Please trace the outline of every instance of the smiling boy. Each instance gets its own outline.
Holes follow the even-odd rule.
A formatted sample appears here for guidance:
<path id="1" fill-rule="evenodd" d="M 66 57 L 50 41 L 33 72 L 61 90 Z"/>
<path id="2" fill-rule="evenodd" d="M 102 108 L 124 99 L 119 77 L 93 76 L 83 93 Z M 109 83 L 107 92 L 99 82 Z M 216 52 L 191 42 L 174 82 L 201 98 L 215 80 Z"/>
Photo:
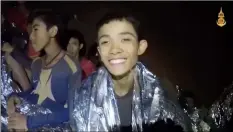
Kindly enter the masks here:
<path id="1" fill-rule="evenodd" d="M 159 120 L 165 120 L 169 118 L 180 125 L 186 130 L 187 126 L 184 119 L 186 117 L 181 109 L 166 98 L 164 89 L 161 88 L 157 77 L 153 75 L 150 71 L 148 71 L 142 63 L 138 62 L 138 57 L 146 51 L 148 44 L 146 40 L 140 38 L 139 23 L 134 17 L 119 13 L 115 13 L 111 14 L 107 14 L 97 25 L 97 31 L 98 51 L 102 62 L 105 65 L 95 73 L 90 76 L 77 93 L 75 100 L 75 107 L 73 115 L 77 131 L 109 131 L 117 128 L 131 126 L 133 131 L 144 131 L 143 124 L 148 124 L 153 123 Z"/>

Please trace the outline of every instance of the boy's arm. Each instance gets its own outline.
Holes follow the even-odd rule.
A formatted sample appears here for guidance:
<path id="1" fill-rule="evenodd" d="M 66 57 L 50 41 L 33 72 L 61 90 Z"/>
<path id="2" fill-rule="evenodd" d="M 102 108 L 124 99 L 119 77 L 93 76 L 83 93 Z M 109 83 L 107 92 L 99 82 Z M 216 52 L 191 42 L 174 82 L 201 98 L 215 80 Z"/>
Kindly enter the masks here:
<path id="1" fill-rule="evenodd" d="M 31 65 L 33 61 L 34 60 L 32 60 L 25 54 L 17 48 L 14 48 L 11 53 L 11 56 L 19 63 L 25 68 L 27 69 L 31 69 Z"/>
<path id="2" fill-rule="evenodd" d="M 8 101 L 8 105 L 13 106 L 14 106 L 15 100 L 19 100 L 20 97 L 26 99 L 28 97 L 30 97 L 31 93 L 33 90 L 33 88 L 30 88 L 25 91 L 20 92 L 18 93 L 14 92 L 9 95 L 7 101 L 8 99 L 7 103 Z M 34 67 L 33 65 L 35 64 L 34 61 L 35 63 L 37 59 L 35 59 L 32 63 L 30 70 L 31 69 L 35 68 Z M 30 83 L 30 81 L 28 79 L 27 77 L 27 82 L 28 80 L 29 82 Z M 28 85 L 32 86 L 31 85 L 31 84 Z"/>
<path id="3" fill-rule="evenodd" d="M 11 68 L 13 72 L 14 78 L 20 85 L 23 89 L 23 91 L 26 91 L 31 88 L 29 80 L 25 71 L 21 65 L 10 55 L 7 52 L 6 54 L 6 61 L 7 63 Z"/>

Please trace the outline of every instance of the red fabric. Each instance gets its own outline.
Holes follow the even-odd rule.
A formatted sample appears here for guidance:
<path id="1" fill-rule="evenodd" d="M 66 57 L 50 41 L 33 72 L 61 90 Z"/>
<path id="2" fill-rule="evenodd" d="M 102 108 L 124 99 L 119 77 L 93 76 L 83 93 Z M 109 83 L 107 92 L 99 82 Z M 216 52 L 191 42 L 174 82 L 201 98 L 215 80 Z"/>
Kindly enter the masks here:
<path id="1" fill-rule="evenodd" d="M 25 14 L 20 11 L 16 8 L 12 8 L 8 10 L 7 15 L 7 20 L 11 23 L 13 23 L 14 22 L 16 26 L 16 27 L 20 28 L 23 32 L 27 31 L 27 18 Z"/>
<path id="2" fill-rule="evenodd" d="M 84 79 L 96 70 L 96 68 L 94 64 L 95 63 L 93 63 L 89 60 L 85 58 L 83 58 L 80 63 L 80 65 L 83 71 L 83 79 Z"/>
<path id="3" fill-rule="evenodd" d="M 22 12 L 18 9 L 16 8 L 12 8 L 8 10 L 7 16 L 7 20 L 11 23 L 13 23 L 14 21 L 16 28 L 17 26 L 20 30 L 21 29 L 22 32 L 27 32 L 27 16 Z M 29 40 L 28 47 L 28 55 L 30 58 L 34 58 L 39 56 L 40 52 L 36 52 L 32 46 L 32 45 Z"/>
<path id="4" fill-rule="evenodd" d="M 32 46 L 31 41 L 29 41 L 28 46 L 28 53 L 27 53 L 29 57 L 33 59 L 39 56 L 40 54 L 40 52 L 36 52 Z"/>

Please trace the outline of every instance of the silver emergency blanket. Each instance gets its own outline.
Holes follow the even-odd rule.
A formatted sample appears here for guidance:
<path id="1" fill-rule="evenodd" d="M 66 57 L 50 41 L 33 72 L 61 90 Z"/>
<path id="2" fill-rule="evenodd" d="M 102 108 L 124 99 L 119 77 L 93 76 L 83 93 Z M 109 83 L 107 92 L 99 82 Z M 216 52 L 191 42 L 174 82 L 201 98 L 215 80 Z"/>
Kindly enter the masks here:
<path id="1" fill-rule="evenodd" d="M 40 105 L 36 105 L 28 103 L 27 101 L 22 98 L 20 98 L 21 104 L 16 106 L 18 112 L 24 115 L 31 116 L 36 116 L 38 114 L 50 114 L 52 113 L 49 109 L 41 107 Z M 71 130 L 70 126 L 68 122 L 66 122 L 61 124 L 56 127 L 52 127 L 48 124 L 43 126 L 43 127 L 36 128 L 32 130 L 28 130 L 31 131 L 35 131 L 52 132 L 67 132 L 71 131 Z"/>
<path id="2" fill-rule="evenodd" d="M 233 112 L 233 81 L 232 83 L 229 87 L 225 88 L 223 93 L 221 95 L 219 99 L 213 103 L 209 111 L 209 115 L 212 120 L 211 119 L 210 123 L 213 128 L 224 128 L 225 125 L 231 120 Z"/>
<path id="3" fill-rule="evenodd" d="M 7 121 L 8 116 L 6 110 L 7 112 L 7 100 L 8 96 L 14 92 L 12 85 L 12 81 L 11 77 L 7 71 L 7 65 L 5 60 L 5 56 L 1 56 L 2 61 L 0 62 L 2 63 L 1 66 L 1 117 L 2 131 L 7 131 L 7 129 L 8 119 Z M 21 104 L 17 105 L 16 106 L 16 111 L 24 115 L 29 116 L 35 116 L 38 114 L 48 114 L 52 113 L 49 109 L 41 107 L 42 106 L 38 105 L 31 104 L 22 98 L 20 98 L 20 100 Z M 71 129 L 68 122 L 66 123 L 64 123 L 56 127 L 51 127 L 49 124 L 42 127 L 31 130 L 29 131 L 35 131 L 54 132 L 67 132 L 71 130 Z"/>
<path id="4" fill-rule="evenodd" d="M 193 112 L 189 114 L 190 119 L 191 117 L 192 123 L 192 128 L 194 132 L 209 132 L 210 130 L 210 126 L 201 118 L 200 117 L 200 109 L 199 109 L 195 107 L 193 108 Z"/>
<path id="5" fill-rule="evenodd" d="M 114 129 L 112 128 L 119 130 L 120 122 L 116 100 L 114 96 L 113 85 L 111 77 L 105 67 L 101 67 L 98 71 L 91 75 L 77 92 L 75 97 L 74 104 L 74 108 L 73 117 L 75 121 L 75 127 L 76 131 L 108 131 Z M 147 124 L 154 123 L 159 120 L 165 120 L 169 118 L 179 125 L 183 127 L 184 131 L 189 131 L 191 130 L 188 117 L 186 116 L 181 108 L 170 101 L 165 96 L 165 91 L 160 87 L 159 83 L 158 78 L 145 68 L 145 67 L 142 63 L 138 62 L 135 69 L 135 76 L 132 107 L 132 131 L 143 131 L 142 124 Z"/>
<path id="6" fill-rule="evenodd" d="M 9 74 L 6 63 L 5 57 L 3 54 L 1 57 L 1 81 L 0 85 L 1 89 L 1 124 L 2 130 L 6 130 L 7 122 L 8 124 L 7 117 L 8 117 L 7 114 L 7 97 L 13 92 L 14 92 L 13 88 L 12 87 L 12 80 Z"/>
<path id="7" fill-rule="evenodd" d="M 185 101 L 181 103 L 185 103 L 185 108 L 183 108 L 184 112 L 191 120 L 192 128 L 193 132 L 209 132 L 210 130 L 210 126 L 201 118 L 200 114 L 201 110 L 194 106 L 195 107 L 188 106 L 190 105 L 186 102 L 188 101 L 182 100 Z M 181 89 L 177 84 L 176 87 L 178 100 L 180 100 L 185 99 L 182 94 L 183 93 L 183 89 Z"/>

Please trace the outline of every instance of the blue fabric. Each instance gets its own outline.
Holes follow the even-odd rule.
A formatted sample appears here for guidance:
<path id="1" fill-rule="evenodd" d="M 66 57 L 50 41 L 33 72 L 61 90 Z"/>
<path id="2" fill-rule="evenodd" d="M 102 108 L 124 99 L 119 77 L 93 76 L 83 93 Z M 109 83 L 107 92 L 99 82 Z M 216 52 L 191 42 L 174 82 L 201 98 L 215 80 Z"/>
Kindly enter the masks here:
<path id="1" fill-rule="evenodd" d="M 52 67 L 51 72 L 51 82 L 49 82 L 51 85 L 51 91 L 55 101 L 51 99 L 48 97 L 40 104 L 42 107 L 50 109 L 53 113 L 45 115 L 42 114 L 34 116 L 27 116 L 27 126 L 29 130 L 32 129 L 40 127 L 48 124 L 55 127 L 60 124 L 64 122 L 68 122 L 69 120 L 69 108 L 68 95 L 74 91 L 73 89 L 73 85 L 76 85 L 81 83 L 81 72 L 79 68 L 76 64 L 77 71 L 73 72 L 71 68 L 67 61 L 63 57 L 59 62 Z M 37 104 L 39 97 L 39 95 L 33 92 L 36 88 L 39 82 L 40 82 L 39 78 L 40 78 L 42 62 L 40 58 L 34 62 L 33 63 L 31 68 L 32 70 L 32 90 L 30 91 L 25 92 L 17 94 L 19 96 L 25 99 L 31 103 L 33 104 Z M 67 107 L 64 106 L 67 104 Z"/>
<path id="2" fill-rule="evenodd" d="M 42 114 L 35 116 L 28 116 L 27 119 L 27 125 L 28 129 L 31 129 L 40 127 L 47 124 L 50 124 L 50 126 L 55 127 L 60 124 L 64 122 L 67 122 L 69 119 L 69 109 L 67 108 L 60 108 L 59 111 L 53 111 L 53 113 L 52 114 L 48 114 L 44 115 Z"/>

